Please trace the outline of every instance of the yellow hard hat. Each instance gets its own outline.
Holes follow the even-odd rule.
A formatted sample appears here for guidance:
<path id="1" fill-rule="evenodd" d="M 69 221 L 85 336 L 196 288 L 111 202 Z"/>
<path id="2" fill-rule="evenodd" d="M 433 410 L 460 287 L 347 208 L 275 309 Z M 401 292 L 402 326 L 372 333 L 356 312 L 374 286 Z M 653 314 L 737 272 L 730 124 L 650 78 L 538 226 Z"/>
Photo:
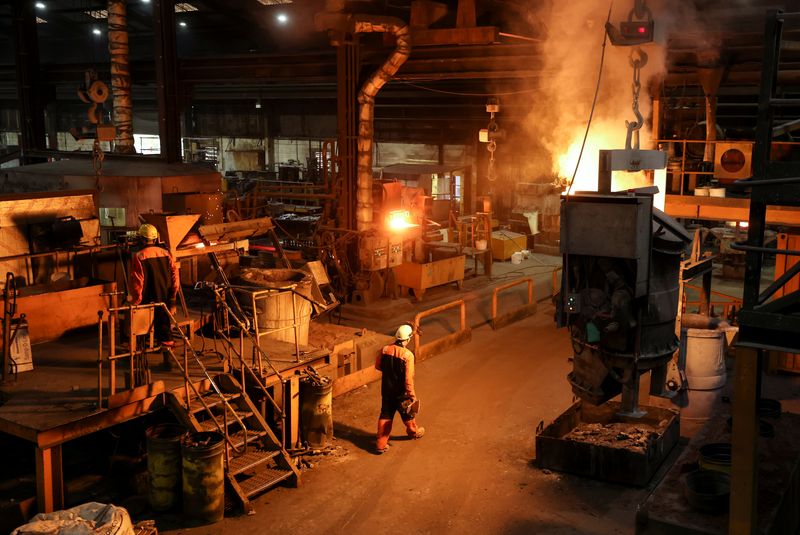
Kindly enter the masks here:
<path id="1" fill-rule="evenodd" d="M 146 223 L 141 225 L 138 231 L 139 235 L 148 240 L 154 240 L 158 238 L 158 232 L 156 228 L 151 224 Z"/>
<path id="2" fill-rule="evenodd" d="M 407 324 L 402 324 L 397 330 L 395 336 L 397 340 L 403 341 L 407 340 L 411 338 L 413 332 L 413 328 Z"/>

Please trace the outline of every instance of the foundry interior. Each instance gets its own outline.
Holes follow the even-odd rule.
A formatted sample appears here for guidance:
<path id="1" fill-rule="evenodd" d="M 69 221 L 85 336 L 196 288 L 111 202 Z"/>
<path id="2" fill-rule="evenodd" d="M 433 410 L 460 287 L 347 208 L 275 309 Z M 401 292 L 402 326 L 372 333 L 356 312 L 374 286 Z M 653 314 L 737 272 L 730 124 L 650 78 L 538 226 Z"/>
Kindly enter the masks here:
<path id="1" fill-rule="evenodd" d="M 375 533 L 796 534 L 800 528 L 800 145 L 800 7 L 796 2 L 700 0 L 228 0 L 0 0 L 0 290 L 3 300 L 0 391 L 0 531 L 14 533 Z M 385 406 L 402 415 L 386 427 Z M 400 376 L 403 397 L 390 397 Z"/>

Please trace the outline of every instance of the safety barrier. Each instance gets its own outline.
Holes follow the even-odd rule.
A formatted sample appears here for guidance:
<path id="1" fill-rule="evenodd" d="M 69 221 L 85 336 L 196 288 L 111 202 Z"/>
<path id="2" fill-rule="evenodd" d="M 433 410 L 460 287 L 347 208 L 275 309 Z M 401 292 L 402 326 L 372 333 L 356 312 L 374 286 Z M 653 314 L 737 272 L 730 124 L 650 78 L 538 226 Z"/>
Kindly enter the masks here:
<path id="1" fill-rule="evenodd" d="M 721 307 L 723 311 L 723 318 L 730 320 L 735 319 L 736 313 L 742 308 L 742 302 L 741 298 L 712 290 L 710 293 L 712 298 L 707 304 L 709 308 L 709 314 L 714 315 L 716 312 L 715 307 Z M 682 307 L 684 312 L 690 307 L 699 307 L 703 304 L 702 301 L 690 301 L 684 293 Z M 689 284 L 685 284 L 685 288 L 693 289 L 700 292 L 704 291 L 701 287 Z M 720 299 L 712 299 L 716 297 Z"/>
<path id="2" fill-rule="evenodd" d="M 552 273 L 552 284 L 551 297 L 555 297 L 560 290 L 561 282 L 559 279 L 559 273 L 564 269 L 559 266 L 554 269 Z"/>
<path id="3" fill-rule="evenodd" d="M 461 299 L 426 310 L 421 312 L 416 315 L 413 321 L 414 333 L 414 344 L 416 360 L 421 361 L 428 357 L 441 353 L 461 344 L 471 340 L 471 328 L 467 325 L 466 318 L 466 309 L 465 302 Z M 420 340 L 421 336 L 419 328 L 423 318 L 429 317 L 454 308 L 460 307 L 460 327 L 458 331 L 421 346 Z"/>
<path id="4" fill-rule="evenodd" d="M 537 304 L 534 298 L 534 283 L 533 279 L 529 277 L 524 277 L 496 287 L 494 288 L 492 297 L 491 320 L 492 328 L 496 330 L 504 326 L 535 314 L 537 308 Z M 498 292 L 521 285 L 527 282 L 527 303 L 520 307 L 504 314 L 498 317 L 497 310 Z"/>

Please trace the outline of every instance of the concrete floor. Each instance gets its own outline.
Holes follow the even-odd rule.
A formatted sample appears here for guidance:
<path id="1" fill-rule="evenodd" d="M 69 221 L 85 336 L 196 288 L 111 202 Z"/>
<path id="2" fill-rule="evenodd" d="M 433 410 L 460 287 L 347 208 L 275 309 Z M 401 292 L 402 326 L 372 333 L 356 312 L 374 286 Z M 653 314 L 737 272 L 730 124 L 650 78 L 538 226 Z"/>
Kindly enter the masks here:
<path id="1" fill-rule="evenodd" d="M 417 385 L 423 408 L 417 420 L 428 430 L 423 440 L 406 440 L 398 417 L 389 452 L 380 456 L 373 453 L 374 435 L 380 402 L 379 383 L 373 383 L 335 399 L 333 410 L 335 437 L 333 453 L 304 458 L 303 487 L 273 489 L 255 500 L 256 515 L 232 517 L 214 525 L 189 528 L 180 527 L 181 517 L 158 519 L 160 533 L 214 534 L 223 533 L 421 533 L 594 534 L 634 533 L 637 508 L 646 499 L 663 473 L 657 474 L 648 488 L 633 488 L 542 470 L 535 466 L 535 429 L 539 422 L 549 423 L 567 408 L 574 398 L 566 380 L 571 352 L 566 331 L 555 329 L 549 296 L 553 269 L 561 259 L 536 255 L 519 265 L 495 264 L 493 281 L 480 277 L 464 281 L 465 292 L 440 287 L 427 292 L 423 304 L 397 300 L 367 311 L 345 306 L 341 322 L 390 334 L 399 322 L 411 319 L 416 312 L 461 297 L 467 304 L 467 322 L 473 329 L 471 342 L 418 364 Z M 524 276 L 533 276 L 540 305 L 536 315 L 495 332 L 487 324 L 493 286 Z M 455 330 L 456 317 L 447 315 L 425 326 L 424 338 L 432 338 Z M 791 376 L 786 394 L 772 396 L 781 399 L 794 398 L 799 391 L 797 377 Z M 522 286 L 519 292 L 510 291 L 503 307 L 522 301 Z M 767 391 L 773 384 L 787 382 L 773 376 L 764 382 Z M 683 445 L 676 448 L 666 464 L 673 463 Z"/>
<path id="2" fill-rule="evenodd" d="M 305 458 L 314 466 L 304 471 L 301 489 L 277 488 L 255 500 L 256 516 L 227 518 L 219 525 L 160 531 L 166 533 L 325 533 L 571 533 L 608 534 L 633 532 L 636 507 L 646 496 L 647 489 L 634 489 L 541 470 L 533 465 L 535 430 L 539 422 L 549 423 L 569 406 L 573 397 L 565 377 L 570 368 L 567 332 L 554 329 L 553 307 L 545 300 L 536 315 L 496 332 L 482 322 L 492 288 L 475 280 L 473 291 L 467 294 L 469 323 L 474 326 L 472 342 L 418 364 L 417 385 L 423 408 L 417 420 L 428 430 L 423 440 L 406 440 L 398 417 L 389 452 L 380 456 L 373 453 L 374 435 L 380 402 L 379 383 L 373 383 L 334 400 L 335 451 L 331 454 Z M 498 279 L 518 277 L 518 270 L 537 273 L 537 295 L 543 298 L 553 270 L 530 258 L 528 266 L 503 265 L 510 274 L 499 273 Z M 427 308 L 452 297 L 449 290 L 414 308 Z M 396 324 L 399 318 L 373 319 L 373 323 Z"/>

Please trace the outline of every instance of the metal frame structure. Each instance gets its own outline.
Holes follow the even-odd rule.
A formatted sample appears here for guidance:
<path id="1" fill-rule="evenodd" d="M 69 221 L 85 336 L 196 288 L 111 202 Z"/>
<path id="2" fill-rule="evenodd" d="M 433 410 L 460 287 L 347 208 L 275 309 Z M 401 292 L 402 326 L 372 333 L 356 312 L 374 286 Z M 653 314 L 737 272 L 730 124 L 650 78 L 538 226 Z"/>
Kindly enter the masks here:
<path id="1" fill-rule="evenodd" d="M 770 206 L 800 207 L 800 162 L 770 161 L 770 154 L 774 129 L 774 110 L 779 107 L 799 104 L 797 99 L 778 98 L 778 81 L 784 22 L 800 20 L 800 13 L 784 13 L 778 10 L 769 10 L 766 17 L 764 49 L 755 146 L 752 162 L 753 177 L 737 183 L 751 188 L 748 237 L 746 243 L 734 244 L 733 248 L 746 252 L 743 306 L 739 316 L 739 340 L 735 364 L 733 416 L 737 423 L 732 436 L 733 449 L 729 532 L 733 534 L 749 534 L 757 531 L 758 433 L 757 405 L 761 395 L 761 365 L 765 350 L 772 349 L 800 353 L 800 318 L 795 314 L 800 296 L 800 289 L 775 299 L 770 299 L 797 271 L 792 269 L 762 292 L 760 286 L 764 255 L 777 252 L 764 247 L 767 210 Z M 787 255 L 800 255 L 800 251 L 783 250 L 778 252 Z"/>

